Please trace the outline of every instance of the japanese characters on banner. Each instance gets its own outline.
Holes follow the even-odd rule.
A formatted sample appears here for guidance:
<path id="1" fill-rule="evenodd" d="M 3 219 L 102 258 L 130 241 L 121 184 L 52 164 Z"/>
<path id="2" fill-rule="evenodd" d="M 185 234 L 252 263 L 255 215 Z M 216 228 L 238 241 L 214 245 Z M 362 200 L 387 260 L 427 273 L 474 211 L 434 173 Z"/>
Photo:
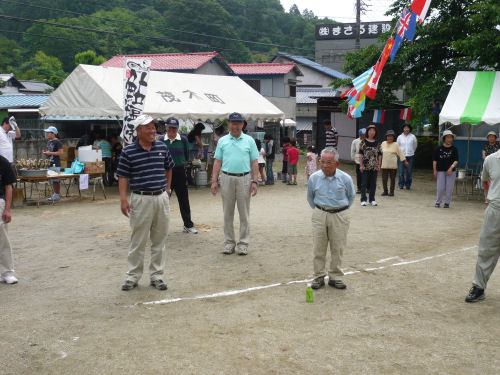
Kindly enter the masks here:
<path id="1" fill-rule="evenodd" d="M 411 10 L 404 9 L 397 25 L 397 32 L 395 38 L 391 35 L 383 51 L 376 64 L 364 73 L 352 80 L 353 87 L 349 89 L 341 95 L 341 98 L 346 98 L 349 105 L 347 115 L 351 118 L 358 118 L 362 116 L 362 112 L 365 107 L 365 101 L 366 97 L 374 99 L 383 68 L 388 58 L 392 62 L 403 40 L 413 41 L 415 33 L 417 16 L 421 24 L 425 17 L 429 8 L 431 0 L 413 0 L 411 6 Z M 405 121 L 409 121 L 411 112 L 411 108 L 407 108 L 401 116 Z M 325 34 L 331 32 L 325 30 L 321 31 L 320 26 L 317 29 L 317 34 L 321 32 Z M 378 109 L 375 114 L 378 118 Z"/>
<path id="2" fill-rule="evenodd" d="M 128 59 L 125 61 L 124 78 L 124 110 L 123 125 L 121 137 L 125 145 L 133 143 L 137 135 L 132 122 L 143 112 L 146 98 L 149 74 L 151 66 L 151 59 Z"/>
<path id="3" fill-rule="evenodd" d="M 356 39 L 356 31 L 357 27 L 355 23 L 342 23 L 338 24 L 324 24 L 316 26 L 316 40 L 329 40 L 352 39 Z M 383 22 L 364 22 L 360 24 L 360 39 L 376 38 L 381 35 L 381 34 L 391 30 L 391 26 L 389 22 L 381 21 Z"/>

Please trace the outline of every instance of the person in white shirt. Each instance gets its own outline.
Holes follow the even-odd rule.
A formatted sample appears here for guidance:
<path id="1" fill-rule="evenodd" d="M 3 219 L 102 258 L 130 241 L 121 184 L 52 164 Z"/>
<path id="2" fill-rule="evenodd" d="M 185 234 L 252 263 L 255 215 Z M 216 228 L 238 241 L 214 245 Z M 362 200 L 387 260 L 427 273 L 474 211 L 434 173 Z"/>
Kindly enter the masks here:
<path id="1" fill-rule="evenodd" d="M 418 144 L 416 136 L 411 133 L 412 129 L 411 125 L 407 124 L 403 124 L 403 133 L 398 136 L 397 141 L 408 163 L 407 165 L 402 161 L 398 159 L 398 167 L 399 171 L 398 182 L 399 188 L 403 189 L 405 186 L 407 190 L 410 190 L 412 182 L 412 170 L 414 162 L 414 157 L 416 149 Z"/>
<path id="2" fill-rule="evenodd" d="M 359 151 L 360 142 L 366 138 L 366 130 L 367 129 L 363 128 L 358 131 L 359 137 L 354 140 L 353 141 L 351 145 L 351 158 L 356 164 L 356 179 L 357 189 L 356 193 L 359 194 L 361 193 L 362 174 L 360 170 Z"/>
<path id="3" fill-rule="evenodd" d="M 0 131 L 0 155 L 5 157 L 12 164 L 14 160 L 13 142 L 16 138 L 20 139 L 21 136 L 19 128 L 15 120 L 14 115 L 9 118 L 5 118 L 3 119 Z"/>

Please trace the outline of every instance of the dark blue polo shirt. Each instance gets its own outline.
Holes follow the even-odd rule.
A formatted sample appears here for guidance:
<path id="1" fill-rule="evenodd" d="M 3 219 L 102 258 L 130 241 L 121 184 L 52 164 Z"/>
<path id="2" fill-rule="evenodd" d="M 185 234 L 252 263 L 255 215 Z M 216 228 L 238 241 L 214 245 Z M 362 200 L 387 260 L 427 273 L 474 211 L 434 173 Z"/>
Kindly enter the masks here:
<path id="1" fill-rule="evenodd" d="M 133 144 L 127 146 L 122 150 L 116 174 L 120 177 L 129 178 L 130 190 L 151 191 L 156 191 L 167 187 L 167 180 L 165 174 L 165 170 L 173 169 L 174 163 L 166 146 L 163 142 L 155 140 L 153 143 L 150 151 L 145 150 L 136 140 Z"/>

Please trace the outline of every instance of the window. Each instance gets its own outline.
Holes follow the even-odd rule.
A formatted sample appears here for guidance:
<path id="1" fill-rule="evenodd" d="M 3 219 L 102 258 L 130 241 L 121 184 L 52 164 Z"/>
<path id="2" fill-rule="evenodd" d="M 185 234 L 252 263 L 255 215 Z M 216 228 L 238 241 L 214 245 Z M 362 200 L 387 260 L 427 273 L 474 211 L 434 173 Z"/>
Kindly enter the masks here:
<path id="1" fill-rule="evenodd" d="M 255 90 L 260 93 L 260 80 L 245 80 L 246 83 Z"/>
<path id="2" fill-rule="evenodd" d="M 289 85 L 291 86 L 289 86 L 290 88 L 290 97 L 296 97 L 296 86 Z"/>

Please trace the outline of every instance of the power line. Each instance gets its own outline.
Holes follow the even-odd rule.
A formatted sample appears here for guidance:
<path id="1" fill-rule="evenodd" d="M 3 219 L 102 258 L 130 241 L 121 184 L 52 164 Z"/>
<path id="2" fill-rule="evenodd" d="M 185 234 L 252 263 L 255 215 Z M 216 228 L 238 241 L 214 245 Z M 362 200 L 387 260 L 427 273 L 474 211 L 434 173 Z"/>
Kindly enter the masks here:
<path id="1" fill-rule="evenodd" d="M 213 38 L 239 42 L 259 45 L 282 48 L 294 50 L 302 50 L 311 52 L 311 50 L 307 48 L 282 45 L 271 43 L 258 42 L 240 39 L 200 33 L 190 31 L 164 27 L 159 28 L 148 24 L 149 28 L 160 30 L 166 30 L 193 35 Z M 144 27 L 143 23 L 122 20 L 118 20 L 113 18 L 104 17 L 68 10 L 57 8 L 52 8 L 35 4 L 10 0 L 0 0 L 0 1 L 35 8 L 58 12 L 64 12 L 70 14 L 98 19 L 117 23 L 121 23 Z"/>
<path id="2" fill-rule="evenodd" d="M 208 44 L 198 43 L 168 38 L 154 37 L 132 34 L 117 32 L 115 31 L 87 28 L 79 26 L 65 25 L 47 21 L 37 20 L 18 17 L 2 14 L 0 14 L 0 18 L 18 22 L 23 22 L 34 23 L 69 29 L 87 32 L 101 33 L 124 37 L 131 37 L 154 41 L 165 41 L 177 44 L 185 44 L 193 46 L 200 47 L 217 51 L 226 51 L 247 52 L 256 54 L 275 55 L 267 51 L 244 50 L 231 48 L 220 47 L 212 46 Z"/>

